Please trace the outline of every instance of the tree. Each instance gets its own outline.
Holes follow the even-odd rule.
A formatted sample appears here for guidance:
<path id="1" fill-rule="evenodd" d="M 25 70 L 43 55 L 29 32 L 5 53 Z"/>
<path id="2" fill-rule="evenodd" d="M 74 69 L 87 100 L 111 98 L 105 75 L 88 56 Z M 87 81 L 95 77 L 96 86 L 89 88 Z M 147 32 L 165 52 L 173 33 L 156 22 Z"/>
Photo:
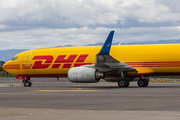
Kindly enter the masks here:
<path id="1" fill-rule="evenodd" d="M 1 67 L 6 63 L 4 61 L 0 61 L 0 67 Z"/>
<path id="2" fill-rule="evenodd" d="M 3 71 L 3 69 L 0 65 L 0 71 Z"/>

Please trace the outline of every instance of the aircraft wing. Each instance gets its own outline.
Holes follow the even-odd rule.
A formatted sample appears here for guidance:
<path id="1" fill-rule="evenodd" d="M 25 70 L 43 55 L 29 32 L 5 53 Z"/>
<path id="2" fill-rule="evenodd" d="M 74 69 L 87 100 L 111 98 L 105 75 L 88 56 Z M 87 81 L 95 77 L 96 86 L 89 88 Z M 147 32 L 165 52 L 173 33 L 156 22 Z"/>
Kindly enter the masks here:
<path id="1" fill-rule="evenodd" d="M 100 51 L 96 56 L 95 66 L 94 64 L 94 66 L 90 66 L 95 68 L 97 69 L 101 72 L 107 72 L 116 71 L 120 73 L 120 72 L 127 71 L 132 71 L 136 72 L 138 71 L 134 68 L 133 68 L 125 63 L 119 61 L 114 58 L 110 55 L 109 54 L 111 46 L 114 33 L 114 31 L 111 31 Z"/>

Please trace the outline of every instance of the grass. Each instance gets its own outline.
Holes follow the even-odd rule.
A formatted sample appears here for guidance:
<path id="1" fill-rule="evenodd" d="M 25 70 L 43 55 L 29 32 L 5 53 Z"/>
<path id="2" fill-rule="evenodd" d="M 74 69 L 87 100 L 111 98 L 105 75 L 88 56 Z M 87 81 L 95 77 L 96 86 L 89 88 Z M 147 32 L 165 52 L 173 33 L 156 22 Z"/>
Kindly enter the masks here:
<path id="1" fill-rule="evenodd" d="M 0 77 L 15 77 L 15 75 L 13 75 L 3 70 L 1 66 L 0 69 Z"/>
<path id="2" fill-rule="evenodd" d="M 5 71 L 0 71 L 0 77 L 15 77 L 15 75 L 13 75 Z"/>
<path id="3" fill-rule="evenodd" d="M 150 83 L 180 83 L 180 81 L 172 80 L 151 80 Z"/>

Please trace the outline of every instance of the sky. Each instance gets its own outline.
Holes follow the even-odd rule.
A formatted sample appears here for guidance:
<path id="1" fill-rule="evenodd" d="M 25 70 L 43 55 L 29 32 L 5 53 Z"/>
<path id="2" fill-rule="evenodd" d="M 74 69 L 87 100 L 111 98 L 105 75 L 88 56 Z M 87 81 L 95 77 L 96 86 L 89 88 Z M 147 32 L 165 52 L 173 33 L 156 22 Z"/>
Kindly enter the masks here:
<path id="1" fill-rule="evenodd" d="M 124 43 L 131 42 L 152 41 L 163 40 L 180 39 L 180 0 L 108 0 L 40 0 L 0 0 L 0 50 L 13 49 L 29 49 L 49 47 L 69 45 L 80 46 L 97 43 L 100 42 L 104 42 L 110 31 L 115 30 L 113 42 L 122 42 Z"/>

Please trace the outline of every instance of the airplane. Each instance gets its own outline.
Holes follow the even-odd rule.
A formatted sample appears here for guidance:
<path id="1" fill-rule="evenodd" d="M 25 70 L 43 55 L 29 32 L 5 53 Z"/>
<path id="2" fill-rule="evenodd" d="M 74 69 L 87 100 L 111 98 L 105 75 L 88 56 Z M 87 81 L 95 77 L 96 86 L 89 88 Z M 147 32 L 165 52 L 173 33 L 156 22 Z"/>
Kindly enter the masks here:
<path id="1" fill-rule="evenodd" d="M 16 75 L 16 79 L 21 79 L 23 82 L 25 87 L 29 87 L 32 85 L 31 80 L 32 77 L 56 77 L 59 81 L 59 77 L 68 77 L 70 82 L 81 83 L 94 83 L 98 82 L 102 79 L 108 82 L 117 82 L 119 87 L 129 87 L 130 82 L 135 80 L 135 78 L 138 79 L 137 83 L 139 87 L 147 87 L 149 84 L 149 76 L 180 75 L 180 54 L 179 52 L 180 44 L 169 44 L 147 45 L 112 45 L 114 31 L 111 31 L 108 36 L 102 47 L 100 46 L 92 46 L 70 47 L 64 47 L 42 48 L 30 50 L 20 53 L 16 55 L 10 60 L 3 65 L 3 69 L 12 74 Z"/>

